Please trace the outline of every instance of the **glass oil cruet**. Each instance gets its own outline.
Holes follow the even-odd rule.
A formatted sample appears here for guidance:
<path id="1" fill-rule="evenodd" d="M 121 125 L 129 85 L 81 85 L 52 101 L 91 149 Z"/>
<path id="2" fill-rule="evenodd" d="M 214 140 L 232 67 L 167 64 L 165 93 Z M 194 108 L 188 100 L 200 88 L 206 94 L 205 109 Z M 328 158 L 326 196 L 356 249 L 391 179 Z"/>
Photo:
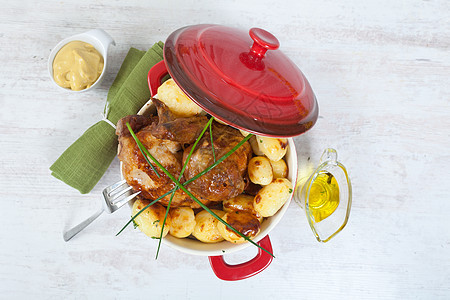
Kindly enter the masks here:
<path id="1" fill-rule="evenodd" d="M 323 153 L 321 157 L 320 164 L 306 180 L 300 180 L 297 187 L 295 201 L 304 209 L 309 224 L 316 238 L 320 242 L 327 242 L 338 233 L 346 226 L 350 212 L 352 200 L 352 190 L 350 180 L 346 169 L 341 163 L 337 161 L 337 151 L 331 148 L 327 148 Z"/>

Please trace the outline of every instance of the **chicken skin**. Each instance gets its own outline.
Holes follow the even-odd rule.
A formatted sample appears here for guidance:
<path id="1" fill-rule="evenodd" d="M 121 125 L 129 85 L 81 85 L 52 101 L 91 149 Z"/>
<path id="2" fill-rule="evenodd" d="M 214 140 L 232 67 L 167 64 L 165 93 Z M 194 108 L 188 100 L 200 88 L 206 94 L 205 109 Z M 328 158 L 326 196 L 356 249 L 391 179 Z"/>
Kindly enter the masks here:
<path id="1" fill-rule="evenodd" d="M 159 120 L 157 124 L 153 124 L 151 132 L 156 137 L 162 139 L 166 139 L 178 142 L 183 145 L 193 143 L 207 124 L 208 120 L 206 116 L 178 117 L 170 111 L 166 105 L 158 99 L 152 98 L 152 102 L 156 105 Z"/>
<path id="2" fill-rule="evenodd" d="M 118 123 L 116 132 L 119 142 L 119 159 L 122 163 L 122 172 L 125 179 L 130 186 L 135 190 L 141 191 L 140 198 L 155 200 L 176 186 L 169 177 L 158 167 L 154 166 L 159 173 L 160 177 L 156 174 L 146 161 L 125 124 L 129 122 L 133 130 L 138 138 L 151 154 L 173 175 L 178 178 L 182 169 L 181 160 L 181 148 L 179 143 L 168 140 L 157 139 L 151 133 L 151 125 L 157 122 L 157 118 L 150 118 L 138 115 L 132 115 L 121 119 Z M 177 190 L 170 205 L 174 207 L 183 206 L 189 206 L 194 208 L 201 207 L 191 199 L 181 190 Z M 163 205 L 167 206 L 170 199 L 170 194 L 159 201 Z"/>
<path id="3" fill-rule="evenodd" d="M 116 133 L 119 139 L 119 159 L 122 163 L 122 172 L 128 184 L 135 190 L 141 191 L 139 197 L 154 200 L 161 196 L 176 186 L 164 172 L 155 166 L 160 176 L 159 178 L 145 159 L 125 124 L 129 122 L 136 135 L 146 148 L 175 178 L 179 178 L 182 168 L 195 141 L 208 122 L 207 116 L 199 116 L 178 118 L 169 110 L 165 104 L 156 99 L 152 99 L 158 111 L 158 116 L 148 117 L 137 115 L 128 116 L 118 121 Z M 246 185 L 245 177 L 248 163 L 252 155 L 251 145 L 246 142 L 226 159 L 211 170 L 186 186 L 193 195 L 205 205 L 211 204 L 235 197 L 243 192 Z M 213 122 L 212 134 L 214 146 L 214 154 L 211 144 L 211 138 L 208 132 L 201 138 L 192 155 L 180 180 L 181 184 L 192 178 L 214 163 L 214 158 L 219 159 L 240 142 L 243 138 L 239 131 L 228 126 Z M 179 189 L 175 193 L 171 203 L 172 207 L 188 206 L 197 209 L 201 206 Z M 159 201 L 167 207 L 170 198 L 170 194 Z"/>
<path id="4" fill-rule="evenodd" d="M 241 146 L 234 153 L 207 173 L 188 185 L 188 190 L 201 201 L 205 201 L 218 202 L 232 198 L 242 193 L 246 185 L 244 178 L 246 174 L 247 166 L 252 154 L 251 146 L 247 141 Z M 187 181 L 214 163 L 214 155 L 218 160 L 240 142 L 242 141 L 243 137 L 239 131 L 230 127 L 214 122 L 212 131 L 214 150 L 214 154 L 212 148 L 210 135 L 206 134 L 199 142 L 188 163 L 184 175 Z M 192 146 L 190 146 L 184 150 L 183 159 L 184 164 Z"/>

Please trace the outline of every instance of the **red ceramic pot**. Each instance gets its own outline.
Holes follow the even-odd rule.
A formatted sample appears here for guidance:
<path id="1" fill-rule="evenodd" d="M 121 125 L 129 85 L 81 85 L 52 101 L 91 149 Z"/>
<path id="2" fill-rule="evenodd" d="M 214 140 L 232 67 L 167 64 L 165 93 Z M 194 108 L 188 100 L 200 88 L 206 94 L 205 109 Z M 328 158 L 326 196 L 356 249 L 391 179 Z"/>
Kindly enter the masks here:
<path id="1" fill-rule="evenodd" d="M 197 104 L 214 117 L 232 126 L 258 135 L 288 138 L 289 149 L 285 157 L 289 170 L 288 178 L 295 186 L 298 170 L 296 149 L 292 137 L 303 133 L 313 126 L 318 117 L 318 106 L 313 92 L 307 80 L 294 63 L 279 50 L 279 42 L 274 36 L 265 30 L 254 28 L 247 32 L 219 25 L 197 25 L 181 28 L 172 33 L 166 41 L 164 51 L 164 60 L 156 65 L 149 71 L 148 78 L 151 95 L 155 97 L 162 78 L 169 74 L 185 93 Z M 211 245 L 190 239 L 180 239 L 167 235 L 163 241 L 168 246 L 189 254 L 208 256 L 214 273 L 223 280 L 238 280 L 250 277 L 264 270 L 272 262 L 272 256 L 260 250 L 255 258 L 245 263 L 237 265 L 229 265 L 223 260 L 223 255 L 238 251 L 253 245 L 249 243 L 233 244 L 225 241 Z M 262 224 L 260 234 L 253 240 L 274 254 L 268 233 L 279 222 L 286 211 L 292 198 L 292 196 L 275 215 L 266 219 Z M 149 112 L 153 107 L 149 103 L 139 112 L 144 114 Z"/>

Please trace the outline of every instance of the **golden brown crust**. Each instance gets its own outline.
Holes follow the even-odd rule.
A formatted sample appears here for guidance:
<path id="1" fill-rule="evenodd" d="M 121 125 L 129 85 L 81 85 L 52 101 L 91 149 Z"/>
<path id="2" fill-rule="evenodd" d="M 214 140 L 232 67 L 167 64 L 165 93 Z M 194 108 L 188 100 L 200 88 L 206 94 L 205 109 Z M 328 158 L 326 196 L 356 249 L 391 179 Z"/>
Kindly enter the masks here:
<path id="1" fill-rule="evenodd" d="M 200 201 L 209 201 L 213 202 L 220 201 L 234 197 L 242 193 L 246 185 L 244 178 L 249 160 L 252 152 L 250 145 L 247 141 L 230 156 L 214 168 L 187 186 L 188 190 L 194 194 Z M 243 138 L 239 131 L 230 127 L 214 123 L 212 132 L 214 144 L 214 153 L 212 151 L 211 142 L 209 134 L 204 136 L 199 142 L 188 163 L 184 174 L 187 180 L 198 174 L 214 163 L 214 154 L 218 160 L 240 142 Z M 192 146 L 185 149 L 183 156 L 183 162 L 185 162 Z"/>
<path id="2" fill-rule="evenodd" d="M 244 211 L 234 211 L 232 212 L 228 212 L 224 220 L 231 226 L 244 235 L 248 237 L 252 237 L 256 236 L 259 232 L 260 228 L 260 223 L 258 219 L 252 214 L 248 212 Z M 226 230 L 235 233 L 230 228 L 226 227 Z"/>
<path id="3" fill-rule="evenodd" d="M 159 118 L 134 115 L 125 117 L 118 122 L 117 134 L 119 138 L 119 158 L 122 163 L 122 169 L 123 175 L 127 182 L 133 189 L 141 191 L 140 198 L 154 200 L 173 189 L 175 185 L 172 181 L 163 171 L 157 168 L 160 178 L 147 162 L 125 125 L 126 121 L 130 123 L 138 138 L 147 149 L 174 177 L 178 179 L 183 165 L 193 145 L 189 145 L 182 153 L 180 143 L 172 140 L 163 139 L 153 136 L 156 126 L 172 122 L 175 117 L 166 109 L 165 105 L 156 101 L 159 106 Z M 187 189 L 205 205 L 235 197 L 243 192 L 247 184 L 245 178 L 247 170 L 247 166 L 252 154 L 251 146 L 247 141 L 229 157 L 207 173 L 188 185 Z M 212 151 L 210 135 L 205 134 L 198 144 L 192 156 L 180 181 L 182 183 L 196 175 L 214 163 L 214 156 Z M 241 141 L 243 137 L 238 130 L 214 122 L 212 131 L 215 155 L 217 160 L 224 155 Z M 168 127 L 172 130 L 170 135 L 179 136 L 185 136 L 181 141 L 187 141 L 186 131 L 195 133 L 189 138 L 190 143 L 193 136 L 197 138 L 199 128 L 203 129 L 207 121 L 205 116 L 199 123 L 199 116 L 180 119 L 193 126 L 180 126 Z M 201 206 L 179 189 L 175 193 L 171 203 L 172 207 L 188 206 L 197 209 Z M 161 204 L 168 206 L 170 194 L 160 200 Z M 185 121 L 189 119 L 194 121 Z"/>
<path id="4" fill-rule="evenodd" d="M 164 103 L 157 99 L 152 98 L 153 103 L 156 105 L 160 122 L 152 124 L 152 135 L 161 139 L 166 139 L 178 142 L 182 144 L 190 144 L 194 142 L 200 134 L 203 129 L 207 124 L 208 120 L 205 116 L 177 117 L 172 113 Z"/>
<path id="5" fill-rule="evenodd" d="M 173 189 L 175 185 L 169 177 L 160 169 L 154 165 L 158 172 L 160 177 L 156 174 L 147 162 L 142 154 L 133 138 L 124 130 L 123 125 L 119 131 L 119 142 L 120 148 L 118 156 L 122 164 L 122 169 L 123 175 L 129 185 L 135 190 L 141 191 L 140 198 L 154 200 Z M 123 120 L 118 123 L 124 124 L 131 119 L 134 123 L 136 130 L 140 130 L 135 134 L 138 138 L 151 154 L 174 176 L 178 178 L 182 168 L 181 161 L 182 154 L 180 145 L 176 142 L 158 139 L 152 135 L 150 126 L 153 121 L 145 121 L 143 116 L 130 116 Z M 177 190 L 170 204 L 174 207 L 181 206 L 200 207 L 181 190 Z M 160 200 L 160 203 L 167 206 L 170 199 L 170 194 Z M 146 128 L 141 124 L 147 124 Z"/>

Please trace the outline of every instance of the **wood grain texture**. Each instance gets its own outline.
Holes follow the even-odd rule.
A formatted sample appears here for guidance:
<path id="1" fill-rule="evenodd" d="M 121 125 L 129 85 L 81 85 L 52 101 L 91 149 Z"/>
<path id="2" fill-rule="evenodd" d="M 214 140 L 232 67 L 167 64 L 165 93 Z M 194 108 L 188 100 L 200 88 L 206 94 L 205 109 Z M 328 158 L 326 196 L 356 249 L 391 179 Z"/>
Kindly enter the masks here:
<path id="1" fill-rule="evenodd" d="M 450 2 L 446 0 L 427 1 L 357 0 L 329 1 L 205 1 L 0 1 L 0 140 L 0 195 L 1 203 L 0 298 L 9 299 L 104 299 L 156 298 L 163 299 L 207 299 L 212 295 L 217 299 L 302 299 L 450 299 L 450 186 L 448 182 L 450 111 Z M 347 228 L 328 244 L 318 244 L 309 229 L 302 211 L 294 202 L 280 223 L 270 234 L 276 258 L 266 270 L 257 276 L 238 282 L 223 282 L 215 277 L 206 258 L 187 255 L 163 246 L 158 261 L 154 260 L 157 243 L 132 229 L 118 237 L 114 235 L 128 219 L 130 212 L 124 209 L 112 215 L 103 215 L 82 234 L 68 243 L 63 242 L 62 232 L 90 215 L 101 204 L 100 191 L 120 178 L 117 158 L 91 194 L 83 195 L 50 176 L 49 167 L 64 150 L 92 124 L 100 119 L 108 90 L 129 48 L 146 49 L 179 27 L 198 23 L 217 23 L 241 28 L 262 27 L 272 32 L 281 41 L 281 48 L 301 69 L 313 87 L 320 105 L 320 116 L 315 128 L 295 139 L 302 171 L 317 163 L 324 148 L 337 148 L 340 160 L 347 166 L 353 185 L 353 207 Z M 63 38 L 99 27 L 113 35 L 117 45 L 110 52 L 110 66 L 100 88 L 87 93 L 73 95 L 57 89 L 48 78 L 47 59 L 52 48 Z M 227 261 L 242 262 L 254 255 L 256 250 L 250 248 L 226 257 Z"/>

